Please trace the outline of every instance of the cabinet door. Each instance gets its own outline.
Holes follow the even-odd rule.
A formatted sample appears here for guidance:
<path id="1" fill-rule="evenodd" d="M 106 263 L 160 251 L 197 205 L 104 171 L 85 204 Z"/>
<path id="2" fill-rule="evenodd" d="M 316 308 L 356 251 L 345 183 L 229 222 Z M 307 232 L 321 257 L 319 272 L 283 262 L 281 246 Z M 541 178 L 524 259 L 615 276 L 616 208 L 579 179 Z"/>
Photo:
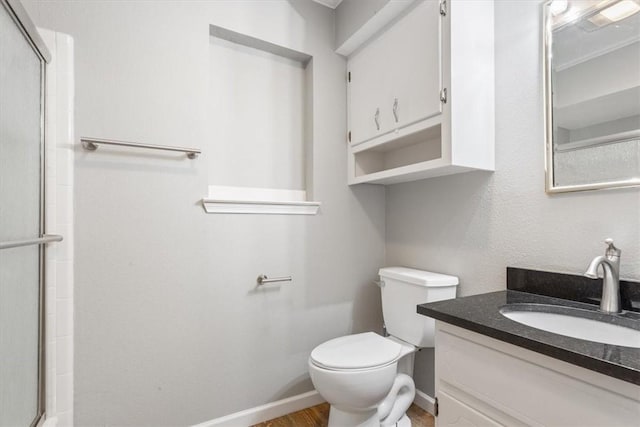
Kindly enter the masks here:
<path id="1" fill-rule="evenodd" d="M 436 427 L 477 427 L 481 426 L 498 427 L 502 425 L 499 423 L 451 396 L 444 392 L 438 392 L 439 413 L 436 422 Z"/>
<path id="2" fill-rule="evenodd" d="M 393 129 L 405 126 L 441 113 L 440 91 L 441 87 L 441 61 L 440 22 L 439 1 L 421 1 L 412 12 L 405 16 L 389 34 L 390 42 L 389 55 L 385 58 L 388 65 L 387 74 L 390 92 L 386 96 L 385 111 L 392 123 Z M 397 102 L 396 114 L 397 120 L 393 113 L 393 108 L 396 98 Z"/>
<path id="3" fill-rule="evenodd" d="M 379 39 L 373 41 L 351 57 L 348 62 L 349 77 L 348 88 L 348 109 L 349 129 L 352 143 L 355 144 L 369 140 L 384 133 L 391 125 L 388 118 L 382 119 L 382 110 L 387 97 L 386 91 L 388 86 L 385 55 L 388 54 L 382 47 Z"/>
<path id="4" fill-rule="evenodd" d="M 473 419 L 467 408 L 506 426 L 577 426 L 586 427 L 617 426 L 637 426 L 640 418 L 640 387 L 636 385 L 598 373 L 500 341 L 444 323 L 436 322 L 435 351 L 436 392 L 440 409 L 438 419 L 444 417 L 441 425 L 453 425 L 455 419 Z M 447 401 L 447 396 L 456 400 L 461 405 L 455 405 Z"/>
<path id="5" fill-rule="evenodd" d="M 413 8 L 382 33 L 349 58 L 348 67 L 351 78 L 349 85 L 349 124 L 352 143 L 359 143 L 440 113 L 441 107 L 439 96 L 441 85 L 441 52 L 439 3 L 435 1 L 419 1 Z M 375 119 L 376 111 L 379 111 L 377 124 Z"/>

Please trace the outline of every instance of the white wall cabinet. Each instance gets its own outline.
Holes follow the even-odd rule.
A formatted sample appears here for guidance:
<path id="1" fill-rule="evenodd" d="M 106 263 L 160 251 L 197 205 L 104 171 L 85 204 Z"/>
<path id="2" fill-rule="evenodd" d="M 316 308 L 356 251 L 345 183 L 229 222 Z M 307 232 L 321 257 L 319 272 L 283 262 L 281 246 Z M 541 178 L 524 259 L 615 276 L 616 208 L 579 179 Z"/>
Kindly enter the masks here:
<path id="1" fill-rule="evenodd" d="M 436 421 L 437 427 L 456 426 L 496 426 L 500 425 L 517 426 L 636 426 L 640 415 L 640 386 L 614 378 L 441 322 L 437 320 L 435 353 L 436 371 L 436 395 L 438 399 L 439 411 Z"/>
<path id="2" fill-rule="evenodd" d="M 385 134 L 407 125 L 441 113 L 440 88 L 441 90 L 439 7 L 438 2 L 420 2 L 411 12 L 404 16 L 382 34 L 349 58 L 349 94 L 351 143 L 355 145 Z"/>
<path id="3" fill-rule="evenodd" d="M 493 2 L 485 0 L 445 0 L 439 1 L 420 0 L 348 58 L 349 184 L 368 183 L 389 184 L 478 169 L 494 170 L 494 141 Z"/>

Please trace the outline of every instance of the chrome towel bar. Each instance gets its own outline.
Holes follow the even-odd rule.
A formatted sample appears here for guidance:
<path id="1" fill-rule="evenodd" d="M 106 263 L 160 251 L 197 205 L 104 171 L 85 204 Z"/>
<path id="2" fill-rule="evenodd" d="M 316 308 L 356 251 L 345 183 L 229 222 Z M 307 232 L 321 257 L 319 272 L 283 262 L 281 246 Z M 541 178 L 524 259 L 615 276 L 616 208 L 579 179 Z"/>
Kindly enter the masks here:
<path id="1" fill-rule="evenodd" d="M 198 149 L 194 148 L 179 147 L 159 145 L 124 141 L 111 140 L 95 138 L 83 137 L 81 139 L 81 143 L 84 149 L 91 151 L 95 151 L 98 147 L 98 145 L 109 145 L 129 147 L 150 149 L 168 151 L 182 152 L 186 153 L 188 158 L 193 159 L 202 152 Z"/>
<path id="2" fill-rule="evenodd" d="M 39 245 L 54 242 L 59 242 L 63 240 L 63 236 L 59 235 L 52 235 L 46 234 L 39 238 L 20 240 L 0 242 L 0 249 L 6 249 L 26 246 L 35 245 Z"/>
<path id="3" fill-rule="evenodd" d="M 266 275 L 262 274 L 263 275 L 258 276 L 257 281 L 258 286 L 271 283 L 292 281 L 292 277 L 290 276 L 278 277 L 272 278 L 268 278 Z"/>

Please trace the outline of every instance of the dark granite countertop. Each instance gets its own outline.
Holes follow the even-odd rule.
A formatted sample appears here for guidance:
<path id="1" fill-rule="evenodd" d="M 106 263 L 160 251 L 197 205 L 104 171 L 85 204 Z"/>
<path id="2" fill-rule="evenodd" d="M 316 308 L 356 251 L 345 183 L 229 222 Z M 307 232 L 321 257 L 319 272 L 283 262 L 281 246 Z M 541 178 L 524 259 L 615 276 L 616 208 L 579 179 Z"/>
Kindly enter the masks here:
<path id="1" fill-rule="evenodd" d="M 597 305 L 557 298 L 533 293 L 511 290 L 501 291 L 418 305 L 417 313 L 457 326 L 588 369 L 635 384 L 640 385 L 640 349 L 593 342 L 564 336 L 527 326 L 509 319 L 499 312 L 500 308 L 507 304 L 543 304 L 570 307 L 593 311 L 595 316 L 600 316 Z M 640 313 L 632 312 L 625 312 L 611 317 L 613 323 L 631 323 L 634 329 L 640 329 Z"/>

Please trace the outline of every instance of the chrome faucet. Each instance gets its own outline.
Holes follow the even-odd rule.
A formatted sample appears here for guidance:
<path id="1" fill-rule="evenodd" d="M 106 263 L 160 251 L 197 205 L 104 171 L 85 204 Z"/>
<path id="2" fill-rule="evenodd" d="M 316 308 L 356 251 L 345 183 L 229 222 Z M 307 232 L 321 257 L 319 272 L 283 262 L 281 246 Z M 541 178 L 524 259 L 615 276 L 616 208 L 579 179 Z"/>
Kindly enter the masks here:
<path id="1" fill-rule="evenodd" d="M 622 311 L 620 305 L 620 289 L 619 282 L 620 260 L 621 250 L 615 247 L 611 238 L 604 240 L 608 246 L 604 256 L 599 256 L 593 259 L 584 275 L 589 278 L 598 279 L 598 268 L 601 264 L 604 272 L 603 281 L 603 286 L 602 297 L 600 305 L 600 311 L 607 313 L 619 313 Z"/>

